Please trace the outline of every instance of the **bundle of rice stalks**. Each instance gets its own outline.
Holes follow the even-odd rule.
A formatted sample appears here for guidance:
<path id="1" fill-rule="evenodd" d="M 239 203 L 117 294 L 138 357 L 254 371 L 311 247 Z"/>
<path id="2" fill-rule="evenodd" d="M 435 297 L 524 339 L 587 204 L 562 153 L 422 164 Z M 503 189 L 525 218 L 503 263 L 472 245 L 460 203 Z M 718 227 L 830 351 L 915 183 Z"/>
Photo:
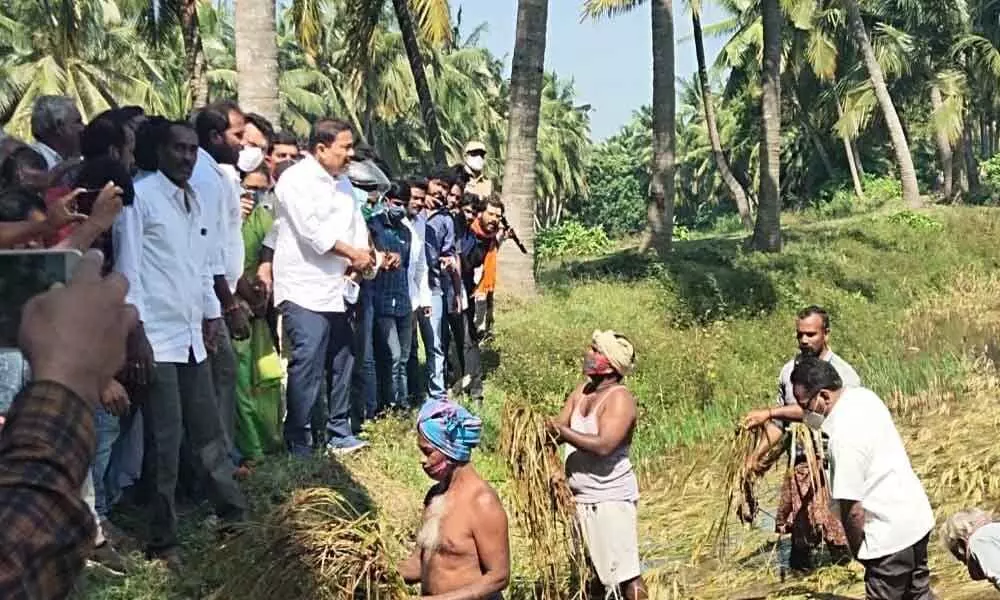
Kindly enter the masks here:
<path id="1" fill-rule="evenodd" d="M 512 514 L 530 541 L 531 562 L 539 569 L 539 580 L 533 597 L 545 600 L 581 599 L 585 597 L 589 575 L 589 566 L 577 519 L 573 498 L 565 479 L 563 465 L 558 453 L 558 447 L 546 431 L 544 415 L 529 405 L 508 400 L 504 408 L 501 453 L 505 458 L 510 472 Z"/>
<path id="2" fill-rule="evenodd" d="M 387 548 L 382 527 L 371 513 L 361 513 L 336 490 L 329 488 L 310 488 L 297 491 L 263 523 L 250 524 L 221 552 L 222 557 L 238 561 L 239 565 L 230 565 L 231 575 L 218 595 L 222 598 L 256 599 L 315 600 L 354 598 L 393 600 L 407 597 L 407 588 L 400 578 Z"/>

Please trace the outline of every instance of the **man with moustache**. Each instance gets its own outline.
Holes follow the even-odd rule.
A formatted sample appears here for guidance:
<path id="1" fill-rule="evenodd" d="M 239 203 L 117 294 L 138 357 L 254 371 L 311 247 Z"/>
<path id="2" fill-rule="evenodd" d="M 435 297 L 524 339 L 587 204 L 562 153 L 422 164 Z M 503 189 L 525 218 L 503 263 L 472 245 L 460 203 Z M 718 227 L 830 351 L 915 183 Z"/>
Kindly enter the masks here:
<path id="1" fill-rule="evenodd" d="M 827 362 L 836 370 L 846 388 L 861 387 L 860 378 L 852 366 L 831 350 L 829 345 L 830 321 L 828 312 L 817 306 L 809 306 L 798 313 L 796 321 L 796 334 L 800 354 L 784 365 L 779 375 L 778 386 L 777 407 L 750 411 L 743 421 L 745 429 L 763 427 L 765 435 L 747 462 L 750 471 L 761 475 L 770 467 L 765 462 L 765 458 L 784 435 L 788 422 L 803 422 L 804 413 L 795 400 L 791 378 L 795 366 L 805 358 L 818 358 Z M 805 571 L 812 569 L 812 548 L 824 539 L 837 561 L 845 558 L 847 542 L 841 523 L 828 509 L 829 478 L 823 475 L 821 489 L 813 489 L 814 476 L 810 472 L 805 451 L 798 443 L 794 449 L 794 466 L 783 484 L 777 516 L 776 530 L 780 533 L 790 533 L 793 540 L 789 568 Z M 824 442 L 817 433 L 813 433 L 814 440 L 813 447 L 820 448 Z M 815 461 L 822 461 L 822 457 L 817 456 Z"/>
<path id="2" fill-rule="evenodd" d="M 198 136 L 189 123 L 170 122 L 158 144 L 158 171 L 135 184 L 135 201 L 124 208 L 114 228 L 115 269 L 130 281 L 126 301 L 136 307 L 153 351 L 155 366 L 143 412 L 148 457 L 145 463 L 151 486 L 148 556 L 163 559 L 173 570 L 180 568 L 175 501 L 182 434 L 186 440 L 196 471 L 204 475 L 219 518 L 228 521 L 242 520 L 248 504 L 233 478 L 232 466 L 228 457 L 228 442 L 214 394 L 203 328 L 217 306 L 212 255 L 218 247 L 210 236 L 212 213 L 189 183 L 199 153 Z"/>
<path id="3" fill-rule="evenodd" d="M 417 546 L 398 569 L 406 583 L 421 584 L 421 598 L 427 600 L 496 600 L 509 583 L 510 564 L 507 516 L 496 492 L 475 470 L 470 463 L 472 450 L 480 443 L 481 421 L 461 406 L 453 403 L 428 400 L 418 416 L 418 445 L 423 455 L 422 466 L 426 474 L 437 482 L 426 496 L 422 527 L 417 537 Z"/>

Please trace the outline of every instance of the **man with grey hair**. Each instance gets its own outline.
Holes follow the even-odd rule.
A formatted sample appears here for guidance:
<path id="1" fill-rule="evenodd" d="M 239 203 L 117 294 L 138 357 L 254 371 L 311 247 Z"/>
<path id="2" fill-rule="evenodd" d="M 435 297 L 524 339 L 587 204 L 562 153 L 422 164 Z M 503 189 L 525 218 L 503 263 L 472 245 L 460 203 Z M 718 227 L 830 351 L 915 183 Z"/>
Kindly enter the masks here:
<path id="1" fill-rule="evenodd" d="M 31 117 L 31 129 L 35 142 L 32 147 L 43 156 L 50 170 L 65 160 L 78 158 L 80 154 L 80 140 L 84 125 L 81 115 L 74 101 L 69 97 L 48 95 L 39 97 L 34 104 Z"/>
<path id="2" fill-rule="evenodd" d="M 966 564 L 971 578 L 977 581 L 988 580 L 1000 591 L 1000 523 L 996 523 L 994 514 L 976 508 L 971 508 L 954 513 L 941 527 L 940 534 L 944 544 L 956 559 Z"/>

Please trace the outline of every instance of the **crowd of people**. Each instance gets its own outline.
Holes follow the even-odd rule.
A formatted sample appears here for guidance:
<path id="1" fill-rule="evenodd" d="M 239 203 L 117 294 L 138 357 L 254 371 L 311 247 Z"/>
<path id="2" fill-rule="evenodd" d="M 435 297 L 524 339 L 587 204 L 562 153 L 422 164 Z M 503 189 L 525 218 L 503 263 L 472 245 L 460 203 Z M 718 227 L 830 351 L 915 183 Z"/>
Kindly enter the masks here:
<path id="1" fill-rule="evenodd" d="M 111 522 L 111 508 L 121 501 L 148 509 L 146 555 L 179 570 L 177 501 L 189 506 L 210 499 L 222 534 L 244 518 L 248 505 L 239 484 L 264 455 L 286 451 L 300 458 L 321 451 L 341 455 L 363 449 L 362 424 L 389 411 L 418 408 L 425 402 L 483 401 L 480 346 L 492 333 L 498 250 L 509 232 L 502 224 L 504 208 L 486 174 L 486 146 L 473 140 L 466 146 L 463 163 L 395 179 L 370 148 L 357 147 L 351 125 L 335 118 L 316 121 L 307 140 L 301 140 L 229 101 L 214 101 L 181 122 L 147 114 L 139 107 L 114 108 L 84 122 L 77 105 L 68 97 L 44 96 L 36 102 L 31 117 L 32 143 L 9 136 L 0 136 L 0 248 L 102 250 L 104 275 L 119 273 L 128 283 L 127 301 L 140 315 L 128 338 L 126 363 L 102 388 L 95 412 L 96 453 L 81 494 L 97 525 L 92 559 L 117 572 L 127 567 L 116 547 L 136 541 Z M 38 377 L 21 353 L 0 359 L 8 404 L 23 382 Z M 421 341 L 426 360 L 417 357 Z"/>
<path id="2" fill-rule="evenodd" d="M 394 178 L 369 148 L 356 148 L 351 125 L 336 119 L 318 120 L 305 144 L 228 100 L 202 107 L 187 121 L 172 121 L 129 106 L 102 113 L 86 124 L 68 97 L 39 98 L 32 115 L 33 143 L 0 137 L 0 248 L 70 248 L 86 252 L 70 283 L 36 296 L 24 307 L 17 352 L 0 356 L 0 393 L 10 396 L 0 439 L 0 502 L 7 526 L 0 562 L 0 597 L 65 598 L 86 557 L 119 571 L 127 567 L 115 547 L 130 540 L 110 519 L 112 505 L 131 502 L 147 510 L 146 555 L 179 571 L 178 504 L 211 500 L 220 536 L 245 518 L 248 507 L 240 482 L 266 453 L 346 455 L 364 448 L 362 424 L 392 410 L 419 409 L 415 427 L 424 470 L 435 483 L 428 495 L 413 553 L 399 565 L 399 574 L 426 598 L 497 598 L 511 580 L 507 515 L 497 493 L 471 466 L 483 423 L 457 400 L 479 407 L 483 397 L 480 344 L 491 335 L 498 250 L 515 233 L 504 227 L 503 208 L 485 175 L 485 146 L 470 141 L 462 165 L 438 167 L 426 175 Z M 932 599 L 927 554 L 935 516 L 885 404 L 830 347 L 830 316 L 816 305 L 801 311 L 795 321 L 799 353 L 780 370 L 776 405 L 748 413 L 743 426 L 764 429 L 760 444 L 746 462 L 750 478 L 766 471 L 789 438 L 789 464 L 776 521 L 777 532 L 792 534 L 792 568 L 810 570 L 817 545 L 824 540 L 834 560 L 858 559 L 864 566 L 867 599 Z M 583 359 L 584 380 L 547 424 L 551 437 L 566 446 L 565 479 L 576 501 L 580 532 L 602 591 L 635 600 L 647 597 L 638 545 L 639 485 L 628 454 L 640 411 L 624 382 L 637 364 L 633 343 L 615 331 L 595 331 Z M 1000 527 L 992 514 L 973 508 L 949 517 L 940 534 L 951 552 L 968 566 L 971 577 L 1000 584 Z M 740 515 L 751 520 L 757 504 L 749 497 Z M 798 421 L 810 431 L 784 435 Z"/>

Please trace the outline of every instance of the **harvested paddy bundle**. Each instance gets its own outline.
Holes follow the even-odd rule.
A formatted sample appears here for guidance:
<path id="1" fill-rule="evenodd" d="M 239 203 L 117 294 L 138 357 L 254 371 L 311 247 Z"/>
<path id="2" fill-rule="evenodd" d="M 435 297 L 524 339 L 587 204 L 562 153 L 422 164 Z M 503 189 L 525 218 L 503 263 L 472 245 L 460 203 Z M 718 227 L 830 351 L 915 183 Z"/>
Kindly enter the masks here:
<path id="1" fill-rule="evenodd" d="M 754 490 L 755 474 L 749 472 L 746 466 L 747 460 L 752 454 L 757 446 L 761 433 L 759 429 L 748 430 L 741 427 L 736 429 L 728 445 L 723 447 L 722 454 L 719 458 L 725 466 L 722 494 L 724 504 L 718 516 L 712 523 L 706 535 L 709 545 L 718 551 L 720 557 L 725 555 L 730 535 L 731 516 L 735 509 L 741 521 L 752 523 L 757 514 L 758 504 Z"/>
<path id="2" fill-rule="evenodd" d="M 371 511 L 360 511 L 335 489 L 319 487 L 298 490 L 264 522 L 250 524 L 223 549 L 222 555 L 239 563 L 224 566 L 228 580 L 217 597 L 245 600 L 317 600 L 355 598 L 378 600 L 394 600 L 407 597 L 407 588 L 399 577 L 383 536 L 383 529 Z"/>
<path id="3" fill-rule="evenodd" d="M 545 416 L 529 404 L 508 401 L 504 408 L 501 452 L 507 462 L 511 478 L 510 508 L 513 516 L 530 541 L 531 562 L 538 570 L 538 579 L 532 597 L 544 600 L 581 599 L 585 597 L 590 572 L 586 552 L 576 517 L 575 504 L 565 478 L 563 464 L 558 454 L 558 447 L 546 430 Z"/>

